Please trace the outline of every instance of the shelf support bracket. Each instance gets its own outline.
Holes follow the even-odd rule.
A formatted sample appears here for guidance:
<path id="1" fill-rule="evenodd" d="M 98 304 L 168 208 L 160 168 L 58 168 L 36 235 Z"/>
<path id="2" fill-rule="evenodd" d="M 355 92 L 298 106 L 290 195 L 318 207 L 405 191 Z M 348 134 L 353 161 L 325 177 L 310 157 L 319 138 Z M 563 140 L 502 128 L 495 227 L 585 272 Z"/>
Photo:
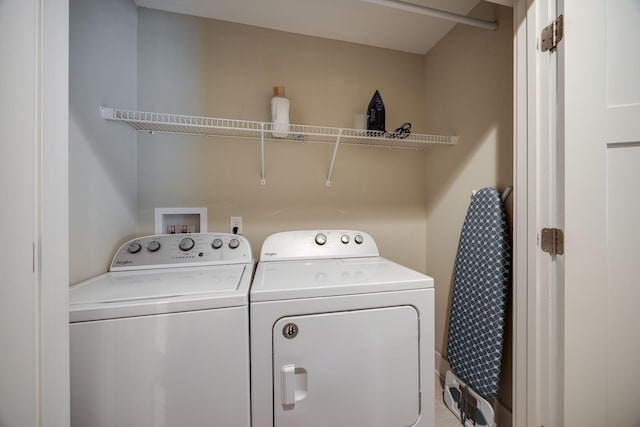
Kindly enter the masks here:
<path id="1" fill-rule="evenodd" d="M 264 130 L 265 124 L 264 122 L 260 124 L 261 130 L 261 182 L 260 180 L 261 185 L 266 185 L 265 173 L 264 158 Z"/>
<path id="2" fill-rule="evenodd" d="M 114 110 L 113 108 L 105 107 L 101 106 L 100 109 L 101 114 L 103 119 L 111 120 L 115 120 Z"/>
<path id="3" fill-rule="evenodd" d="M 339 145 L 343 130 L 341 127 L 338 132 L 338 135 L 336 141 L 330 166 L 327 179 L 326 181 L 326 185 L 327 187 L 331 187 L 331 178 Z"/>

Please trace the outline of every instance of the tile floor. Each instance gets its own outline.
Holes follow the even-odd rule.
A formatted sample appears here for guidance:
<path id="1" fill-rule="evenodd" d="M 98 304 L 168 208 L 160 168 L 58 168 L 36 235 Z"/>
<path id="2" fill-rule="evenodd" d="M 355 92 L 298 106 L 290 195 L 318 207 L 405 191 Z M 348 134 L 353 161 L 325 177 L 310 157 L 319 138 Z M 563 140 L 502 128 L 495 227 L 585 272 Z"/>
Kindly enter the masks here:
<path id="1" fill-rule="evenodd" d="M 451 411 L 446 406 L 443 399 L 443 381 L 440 377 L 436 375 L 435 380 L 435 427 L 460 427 L 461 423 Z"/>

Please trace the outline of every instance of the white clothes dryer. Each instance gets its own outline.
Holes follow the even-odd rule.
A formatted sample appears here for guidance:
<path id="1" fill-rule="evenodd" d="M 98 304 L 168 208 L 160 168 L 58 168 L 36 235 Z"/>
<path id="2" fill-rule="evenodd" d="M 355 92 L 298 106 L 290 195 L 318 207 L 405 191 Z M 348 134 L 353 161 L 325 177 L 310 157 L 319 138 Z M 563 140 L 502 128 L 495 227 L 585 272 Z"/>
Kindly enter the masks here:
<path id="1" fill-rule="evenodd" d="M 360 231 L 327 230 L 285 232 L 272 235 L 265 240 L 250 293 L 252 427 L 357 427 L 432 427 L 434 423 L 434 291 L 432 278 L 381 257 L 372 236 Z"/>
<path id="2" fill-rule="evenodd" d="M 124 244 L 116 253 L 109 272 L 70 288 L 70 329 L 71 425 L 78 427 L 207 426 L 250 427 L 248 291 L 254 270 L 250 243 L 242 236 L 220 233 L 185 235 L 157 235 L 134 239 Z"/>

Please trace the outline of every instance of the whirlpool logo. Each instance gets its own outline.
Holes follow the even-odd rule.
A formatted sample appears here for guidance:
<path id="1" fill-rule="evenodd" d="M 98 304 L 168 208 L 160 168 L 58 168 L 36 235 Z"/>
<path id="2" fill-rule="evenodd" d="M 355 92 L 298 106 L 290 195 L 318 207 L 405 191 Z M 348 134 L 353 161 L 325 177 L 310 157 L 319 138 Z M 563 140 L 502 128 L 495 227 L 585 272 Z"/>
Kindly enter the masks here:
<path id="1" fill-rule="evenodd" d="M 130 260 L 118 260 L 117 262 L 116 260 L 116 265 L 125 265 L 132 264 L 132 261 Z"/>
<path id="2" fill-rule="evenodd" d="M 270 253 L 266 253 L 263 255 L 268 256 L 275 256 L 279 253 L 275 252 L 268 252 Z"/>

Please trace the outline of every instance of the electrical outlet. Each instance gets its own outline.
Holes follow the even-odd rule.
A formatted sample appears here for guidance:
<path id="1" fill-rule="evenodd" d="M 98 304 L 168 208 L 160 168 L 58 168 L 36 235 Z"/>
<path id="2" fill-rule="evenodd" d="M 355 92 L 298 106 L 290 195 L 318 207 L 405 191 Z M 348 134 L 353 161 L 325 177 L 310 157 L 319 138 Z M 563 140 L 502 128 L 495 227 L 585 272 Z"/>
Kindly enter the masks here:
<path id="1" fill-rule="evenodd" d="M 237 227 L 236 235 L 237 234 L 242 234 L 242 217 L 240 216 L 231 216 L 230 219 L 230 232 L 234 234 L 234 228 Z"/>

